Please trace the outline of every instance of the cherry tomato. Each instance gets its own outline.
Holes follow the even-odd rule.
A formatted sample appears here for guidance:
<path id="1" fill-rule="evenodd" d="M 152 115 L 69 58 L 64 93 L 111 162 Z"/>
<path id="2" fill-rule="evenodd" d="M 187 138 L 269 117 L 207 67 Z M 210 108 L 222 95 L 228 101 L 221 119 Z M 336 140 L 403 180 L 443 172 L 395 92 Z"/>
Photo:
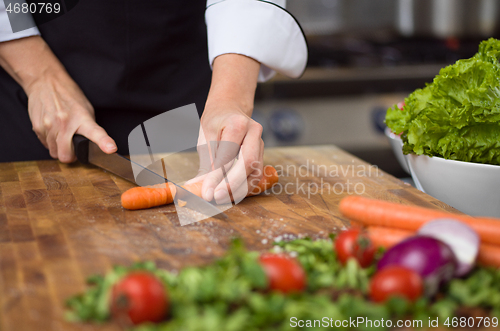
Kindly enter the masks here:
<path id="1" fill-rule="evenodd" d="M 411 301 L 414 301 L 422 295 L 423 289 L 423 281 L 419 274 L 407 268 L 399 266 L 389 266 L 376 273 L 372 279 L 370 285 L 370 296 L 373 301 L 378 302 L 383 302 L 393 296 L 399 296 L 407 299 Z"/>
<path id="2" fill-rule="evenodd" d="M 370 239 L 359 229 L 349 229 L 351 230 L 342 231 L 337 237 L 334 244 L 338 259 L 344 265 L 346 264 L 349 258 L 353 258 L 357 260 L 360 266 L 364 268 L 369 266 L 373 261 L 376 250 Z"/>
<path id="3" fill-rule="evenodd" d="M 269 280 L 269 288 L 284 293 L 296 292 L 304 290 L 306 283 L 306 275 L 301 265 L 295 260 L 283 254 L 266 253 L 261 255 L 259 260 Z"/>
<path id="4" fill-rule="evenodd" d="M 162 282 L 149 272 L 141 271 L 132 272 L 119 281 L 112 289 L 111 311 L 114 318 L 121 319 L 129 319 L 131 323 L 135 325 L 145 322 L 158 322 L 165 318 L 168 310 L 169 304 L 166 290 Z"/>

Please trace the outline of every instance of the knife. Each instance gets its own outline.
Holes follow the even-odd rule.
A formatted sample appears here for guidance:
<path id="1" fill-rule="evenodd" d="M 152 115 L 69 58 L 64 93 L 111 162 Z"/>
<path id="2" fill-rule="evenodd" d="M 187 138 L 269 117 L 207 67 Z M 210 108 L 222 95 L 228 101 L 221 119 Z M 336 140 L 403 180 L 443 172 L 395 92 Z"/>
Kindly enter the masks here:
<path id="1" fill-rule="evenodd" d="M 164 176 L 133 161 L 117 153 L 107 154 L 102 151 L 97 145 L 82 135 L 75 134 L 73 138 L 74 151 L 79 162 L 83 164 L 92 164 L 100 168 L 110 172 L 128 181 L 138 185 L 132 169 L 132 164 L 143 169 L 139 175 L 141 183 L 147 183 L 151 185 L 169 182 L 176 186 L 177 192 L 175 199 L 177 209 L 182 207 L 177 203 L 177 199 L 182 199 L 184 206 L 201 214 L 207 218 L 217 215 L 221 215 L 227 217 L 221 210 L 205 200 L 188 191 L 181 186 L 169 180 Z M 183 225 L 194 222 L 191 220 L 186 220 Z M 197 220 L 205 219 L 198 216 Z"/>

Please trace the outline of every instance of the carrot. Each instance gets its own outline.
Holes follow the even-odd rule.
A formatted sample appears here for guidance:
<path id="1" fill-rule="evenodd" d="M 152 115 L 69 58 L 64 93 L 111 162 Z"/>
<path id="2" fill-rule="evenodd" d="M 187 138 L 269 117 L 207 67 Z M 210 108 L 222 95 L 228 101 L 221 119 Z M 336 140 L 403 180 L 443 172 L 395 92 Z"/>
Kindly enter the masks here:
<path id="1" fill-rule="evenodd" d="M 398 229 L 372 226 L 368 226 L 366 230 L 368 236 L 376 248 L 382 247 L 387 249 L 413 235 L 414 233 L 410 231 Z"/>
<path id="2" fill-rule="evenodd" d="M 277 172 L 275 168 L 269 165 L 264 167 L 263 172 L 263 176 L 259 183 L 258 184 L 252 191 L 247 194 L 247 196 L 250 196 L 257 195 L 265 191 L 273 186 L 278 183 L 279 177 Z"/>
<path id="3" fill-rule="evenodd" d="M 491 266 L 493 267 L 500 268 L 500 246 L 485 244 L 481 244 L 477 260 L 481 265 L 486 266 Z"/>
<path id="4" fill-rule="evenodd" d="M 121 202 L 123 207 L 130 210 L 145 209 L 173 202 L 173 198 L 175 195 L 175 185 L 170 185 L 163 184 L 159 185 L 155 185 L 155 187 L 136 187 L 128 190 L 122 194 L 121 198 Z"/>
<path id="5" fill-rule="evenodd" d="M 122 206 L 127 209 L 133 210 L 149 208 L 166 204 L 172 203 L 176 192 L 175 185 L 169 183 L 168 188 L 165 184 L 162 184 L 151 187 L 138 187 L 132 188 L 123 193 L 121 197 Z M 279 179 L 276 169 L 269 165 L 264 167 L 263 176 L 257 186 L 250 192 L 246 195 L 249 196 L 256 195 L 261 193 L 275 185 Z M 202 187 L 203 181 L 200 181 L 182 186 L 187 190 L 201 198 L 202 192 Z"/>
<path id="6" fill-rule="evenodd" d="M 263 172 L 263 176 L 256 187 L 252 191 L 247 194 L 247 198 L 249 196 L 257 195 L 265 191 L 273 186 L 278 182 L 279 178 L 276 169 L 272 166 L 269 165 L 264 167 Z M 189 184 L 182 186 L 187 190 L 196 195 L 200 197 L 202 196 L 202 185 L 203 181 L 200 181 Z"/>
<path id="7" fill-rule="evenodd" d="M 475 230 L 481 238 L 482 242 L 487 243 L 500 245 L 500 219 L 483 217 L 473 217 L 466 215 L 460 215 L 447 212 L 429 209 L 421 207 L 404 205 L 385 201 L 371 199 L 358 196 L 348 196 L 341 200 L 339 208 L 343 215 L 366 226 L 381 226 L 416 231 L 424 224 L 429 221 L 439 218 L 451 218 L 465 223 Z"/>
<path id="8" fill-rule="evenodd" d="M 198 197 L 202 197 L 202 189 L 203 181 L 199 181 L 192 183 L 183 185 L 182 187 L 188 191 L 198 196 Z"/>

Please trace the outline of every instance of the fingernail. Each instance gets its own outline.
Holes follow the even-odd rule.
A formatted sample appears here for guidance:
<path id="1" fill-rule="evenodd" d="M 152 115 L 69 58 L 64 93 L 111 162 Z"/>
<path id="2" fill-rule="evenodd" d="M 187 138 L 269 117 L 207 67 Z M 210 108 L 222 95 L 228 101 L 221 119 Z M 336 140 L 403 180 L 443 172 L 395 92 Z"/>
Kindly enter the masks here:
<path id="1" fill-rule="evenodd" d="M 111 143 L 107 143 L 109 144 L 106 144 L 106 149 L 109 151 L 113 151 L 117 149 L 115 144 Z"/>
<path id="2" fill-rule="evenodd" d="M 219 190 L 214 194 L 214 198 L 217 202 L 217 200 L 220 200 L 226 196 L 226 192 L 223 190 Z"/>
<path id="3" fill-rule="evenodd" d="M 212 188 L 208 188 L 205 192 L 205 196 L 207 199 L 208 200 L 212 200 L 212 198 L 214 195 L 214 189 Z"/>

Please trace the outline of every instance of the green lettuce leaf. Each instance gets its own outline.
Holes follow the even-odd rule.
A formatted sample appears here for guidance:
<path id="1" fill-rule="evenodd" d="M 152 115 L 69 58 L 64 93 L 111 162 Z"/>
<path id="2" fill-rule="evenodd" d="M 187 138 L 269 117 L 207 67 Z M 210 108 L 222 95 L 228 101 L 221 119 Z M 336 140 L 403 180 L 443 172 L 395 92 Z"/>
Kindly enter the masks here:
<path id="1" fill-rule="evenodd" d="M 419 155 L 437 156 L 453 160 L 500 165 L 500 41 L 492 38 L 481 43 L 477 54 L 469 59 L 464 59 L 442 69 L 432 82 L 421 89 L 417 89 L 405 99 L 405 105 L 402 111 L 395 105 L 386 112 L 386 123 L 393 132 L 401 135 L 404 144 L 403 149 L 404 154 L 413 153 Z"/>

